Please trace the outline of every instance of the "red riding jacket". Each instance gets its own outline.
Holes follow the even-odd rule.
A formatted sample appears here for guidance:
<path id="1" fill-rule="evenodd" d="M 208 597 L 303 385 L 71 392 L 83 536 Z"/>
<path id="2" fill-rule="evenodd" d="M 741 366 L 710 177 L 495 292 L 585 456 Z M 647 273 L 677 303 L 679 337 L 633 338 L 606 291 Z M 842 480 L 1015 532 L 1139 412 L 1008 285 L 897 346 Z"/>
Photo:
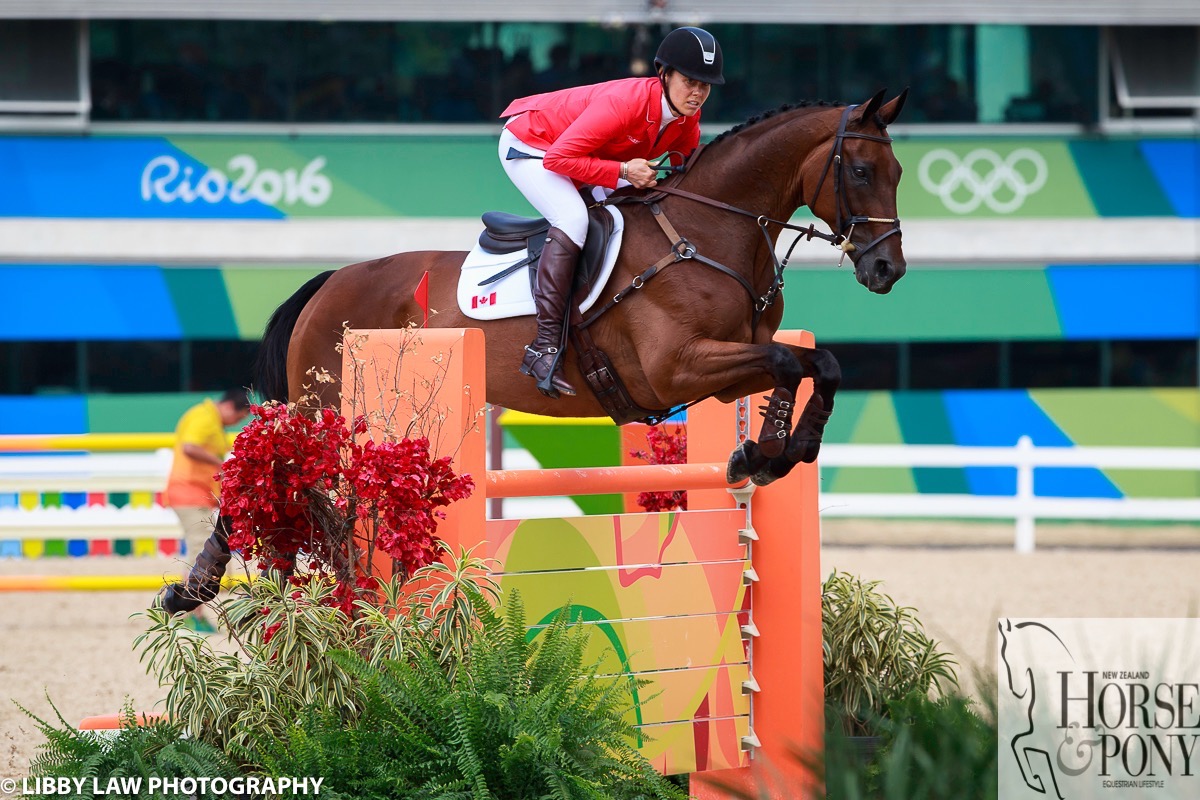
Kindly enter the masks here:
<path id="1" fill-rule="evenodd" d="M 543 165 L 551 171 L 568 176 L 577 183 L 616 188 L 622 162 L 637 158 L 651 158 L 673 150 L 688 155 L 699 145 L 699 114 L 677 117 L 660 132 L 662 117 L 662 85 L 658 77 L 622 79 L 535 95 L 515 100 L 499 115 L 504 118 L 519 114 L 507 127 L 519 140 L 546 152 Z M 673 163 L 680 164 L 680 156 L 672 156 Z"/>

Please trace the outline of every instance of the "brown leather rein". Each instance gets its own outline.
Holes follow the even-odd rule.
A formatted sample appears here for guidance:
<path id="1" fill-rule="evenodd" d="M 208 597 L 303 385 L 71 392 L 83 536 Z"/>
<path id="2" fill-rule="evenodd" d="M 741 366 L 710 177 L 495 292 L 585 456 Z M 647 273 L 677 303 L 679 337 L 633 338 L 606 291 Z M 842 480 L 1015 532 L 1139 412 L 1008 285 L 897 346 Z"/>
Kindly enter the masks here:
<path id="1" fill-rule="evenodd" d="M 831 149 L 812 197 L 814 202 L 831 171 L 833 176 L 838 232 L 825 233 L 816 229 L 814 224 L 803 227 L 769 217 L 708 197 L 670 186 L 660 186 L 644 197 L 627 195 L 598 202 L 611 205 L 636 202 L 649 206 L 654 217 L 671 243 L 670 252 L 633 279 L 631 283 L 580 325 L 585 328 L 652 278 L 666 267 L 684 260 L 694 260 L 720 271 L 737 281 L 749 294 L 753 304 L 752 327 L 756 326 L 761 316 L 773 303 L 784 287 L 784 271 L 797 244 L 802 240 L 811 241 L 815 236 L 842 250 L 842 259 L 848 253 L 859 249 L 849 242 L 855 226 L 864 223 L 888 223 L 893 227 L 867 244 L 859 253 L 860 257 L 890 236 L 900 232 L 900 220 L 896 218 L 878 218 L 852 214 L 844 189 L 842 148 L 845 138 L 857 138 L 886 143 L 893 142 L 891 137 L 846 131 L 849 115 L 856 105 L 850 105 L 843 110 Z M 771 286 L 759 296 L 748 280 L 738 272 L 700 254 L 692 243 L 678 233 L 663 213 L 659 204 L 666 194 L 676 196 L 754 219 L 763 235 L 775 266 Z M 777 257 L 767 227 L 773 224 L 797 233 L 782 260 Z M 678 172 L 685 172 L 692 167 L 705 149 L 704 144 L 695 150 Z"/>

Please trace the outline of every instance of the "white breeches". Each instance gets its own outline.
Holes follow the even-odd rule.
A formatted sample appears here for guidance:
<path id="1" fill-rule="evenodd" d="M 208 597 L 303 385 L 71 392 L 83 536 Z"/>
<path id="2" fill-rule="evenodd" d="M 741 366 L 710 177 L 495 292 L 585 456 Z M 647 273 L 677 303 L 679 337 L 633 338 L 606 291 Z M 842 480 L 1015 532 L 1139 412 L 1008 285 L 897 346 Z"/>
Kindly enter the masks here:
<path id="1" fill-rule="evenodd" d="M 586 238 L 588 224 L 587 207 L 572 179 L 568 177 L 546 169 L 541 159 L 546 153 L 523 142 L 506 128 L 500 134 L 498 153 L 503 168 L 510 179 L 539 213 L 549 221 L 550 225 L 562 231 L 577 245 L 582 247 Z M 536 158 L 508 160 L 506 156 L 511 147 Z M 607 196 L 612 190 L 602 187 L 596 187 L 601 196 Z"/>

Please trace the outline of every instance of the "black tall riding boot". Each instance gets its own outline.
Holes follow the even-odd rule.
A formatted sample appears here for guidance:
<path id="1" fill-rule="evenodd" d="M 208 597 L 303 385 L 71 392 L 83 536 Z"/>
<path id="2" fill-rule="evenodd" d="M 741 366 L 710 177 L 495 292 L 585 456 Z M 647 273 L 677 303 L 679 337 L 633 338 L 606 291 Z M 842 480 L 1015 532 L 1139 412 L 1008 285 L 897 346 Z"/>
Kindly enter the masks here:
<path id="1" fill-rule="evenodd" d="M 537 333 L 535 340 L 527 347 L 521 372 L 536 378 L 538 389 L 545 395 L 556 399 L 562 393 L 573 397 L 577 391 L 563 377 L 561 371 L 561 352 L 565 346 L 564 328 L 572 292 L 574 274 L 581 248 L 559 229 L 550 227 L 537 269 L 537 290 L 535 294 Z"/>

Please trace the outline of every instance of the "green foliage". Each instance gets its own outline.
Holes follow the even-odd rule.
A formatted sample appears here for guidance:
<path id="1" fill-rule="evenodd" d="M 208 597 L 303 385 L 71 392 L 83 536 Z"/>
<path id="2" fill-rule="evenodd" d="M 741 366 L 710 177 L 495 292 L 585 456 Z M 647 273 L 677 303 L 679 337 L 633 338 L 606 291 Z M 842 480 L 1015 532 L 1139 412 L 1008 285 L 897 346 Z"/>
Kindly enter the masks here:
<path id="1" fill-rule="evenodd" d="M 354 630 L 347 616 L 322 602 L 333 590 L 333 582 L 315 581 L 297 589 L 275 574 L 249 583 L 223 602 L 219 615 L 241 652 L 217 649 L 212 639 L 187 629 L 180 620 L 157 608 L 144 612 L 150 627 L 134 641 L 148 667 L 168 689 L 165 704 L 166 715 L 192 734 L 236 755 L 260 735 L 282 736 L 300 709 L 316 703 L 351 715 L 357 711 L 352 676 L 325 657 L 327 650 L 354 646 Z"/>
<path id="2" fill-rule="evenodd" d="M 498 597 L 498 587 L 487 577 L 484 562 L 464 552 L 450 558 L 450 566 L 436 562 L 413 575 L 414 592 L 402 588 L 398 579 L 379 586 L 371 602 L 356 601 L 352 619 L 329 602 L 337 586 L 330 580 L 312 580 L 295 587 L 275 572 L 237 588 L 220 606 L 218 616 L 238 649 L 219 649 L 212 639 L 189 630 L 179 620 L 156 608 L 144 613 L 150 625 L 134 642 L 148 668 L 168 690 L 164 711 L 185 729 L 252 764 L 252 743 L 282 737 L 306 707 L 326 709 L 350 722 L 361 714 L 363 701 L 353 673 L 327 655 L 331 651 L 354 650 L 376 669 L 388 659 L 403 660 L 417 642 L 437 652 L 437 663 L 452 673 L 465 657 L 470 631 L 479 627 L 479 613 Z"/>
<path id="3" fill-rule="evenodd" d="M 842 727 L 846 734 L 866 734 L 872 730 L 871 721 L 884 716 L 889 701 L 917 692 L 940 691 L 945 684 L 957 684 L 953 667 L 956 663 L 926 634 L 913 608 L 899 606 L 888 596 L 878 591 L 879 581 L 865 582 L 849 574 L 834 571 L 822 585 L 823 658 L 828 723 Z"/>
<path id="4" fill-rule="evenodd" d="M 476 609 L 480 625 L 474 629 L 455 672 L 440 663 L 447 642 L 420 638 L 405 660 L 389 660 L 378 670 L 359 654 L 344 651 L 330 657 L 358 677 L 365 700 L 361 717 L 352 725 L 345 725 L 332 710 L 312 709 L 289 731 L 287 738 L 265 747 L 264 766 L 274 774 L 319 774 L 327 777 L 323 793 L 356 798 L 405 798 L 471 800 L 684 798 L 684 793 L 654 771 L 631 744 L 635 732 L 624 716 L 631 700 L 625 682 L 594 678 L 594 665 L 583 661 L 588 635 L 584 628 L 568 626 L 569 609 L 533 639 L 528 638 L 520 598 L 511 596 L 503 617 L 486 605 Z"/>
<path id="5" fill-rule="evenodd" d="M 396 582 L 377 587 L 369 603 L 360 600 L 352 617 L 326 602 L 334 584 L 315 580 L 297 588 L 275 574 L 255 581 L 221 604 L 219 618 L 230 635 L 230 644 L 199 636 L 159 610 L 148 611 L 149 629 L 136 640 L 144 661 L 168 689 L 166 712 L 172 723 L 121 732 L 117 750 L 104 750 L 88 735 L 43 724 L 47 742 L 42 775 L 70 775 L 89 769 L 102 778 L 132 770 L 168 776 L 176 764 L 185 776 L 226 774 L 235 767 L 241 775 L 322 776 L 324 797 L 471 800 L 684 798 L 686 794 L 652 768 L 635 747 L 629 682 L 595 677 L 597 665 L 584 662 L 589 629 L 571 623 L 570 608 L 533 636 L 526 628 L 520 597 L 509 596 L 503 614 L 494 609 L 499 590 L 480 562 L 465 552 L 417 572 L 403 590 Z"/>
<path id="6" fill-rule="evenodd" d="M 122 710 L 122 726 L 115 732 L 79 731 L 65 721 L 55 707 L 60 727 L 39 718 L 24 709 L 46 738 L 30 766 L 29 777 L 85 779 L 84 792 L 77 794 L 28 795 L 34 797 L 93 798 L 92 779 L 96 780 L 102 791 L 111 779 L 141 779 L 140 793 L 121 795 L 127 797 L 150 797 L 149 778 L 153 776 L 166 779 L 202 776 L 232 778 L 240 774 L 235 763 L 221 749 L 203 741 L 185 737 L 179 724 L 160 719 L 150 719 L 144 727 L 137 724 L 137 716 L 130 705 Z M 202 792 L 198 800 L 216 796 Z"/>
<path id="7" fill-rule="evenodd" d="M 809 800 L 982 800 L 997 800 L 997 732 L 994 707 L 988 707 L 986 716 L 977 712 L 973 700 L 951 692 L 936 700 L 919 691 L 886 703 L 885 714 L 870 721 L 880 735 L 871 739 L 871 747 L 864 747 L 864 737 L 851 736 L 838 729 L 826 731 L 824 753 L 792 752 L 791 757 L 802 769 L 819 778 L 824 790 L 820 795 L 789 784 L 770 763 L 763 765 L 752 788 L 730 785 L 701 775 L 700 781 L 720 788 L 729 800 L 770 800 L 781 797 Z"/>
<path id="8" fill-rule="evenodd" d="M 828 800 L 909 800 L 914 797 L 929 800 L 994 800 L 997 796 L 997 731 L 993 709 L 985 716 L 978 713 L 972 700 L 957 694 L 947 694 L 934 701 L 922 692 L 913 692 L 907 696 L 887 702 L 886 714 L 874 722 L 882 738 L 881 747 L 870 760 L 865 759 L 852 741 L 839 732 L 832 732 L 826 736 L 825 780 Z"/>

